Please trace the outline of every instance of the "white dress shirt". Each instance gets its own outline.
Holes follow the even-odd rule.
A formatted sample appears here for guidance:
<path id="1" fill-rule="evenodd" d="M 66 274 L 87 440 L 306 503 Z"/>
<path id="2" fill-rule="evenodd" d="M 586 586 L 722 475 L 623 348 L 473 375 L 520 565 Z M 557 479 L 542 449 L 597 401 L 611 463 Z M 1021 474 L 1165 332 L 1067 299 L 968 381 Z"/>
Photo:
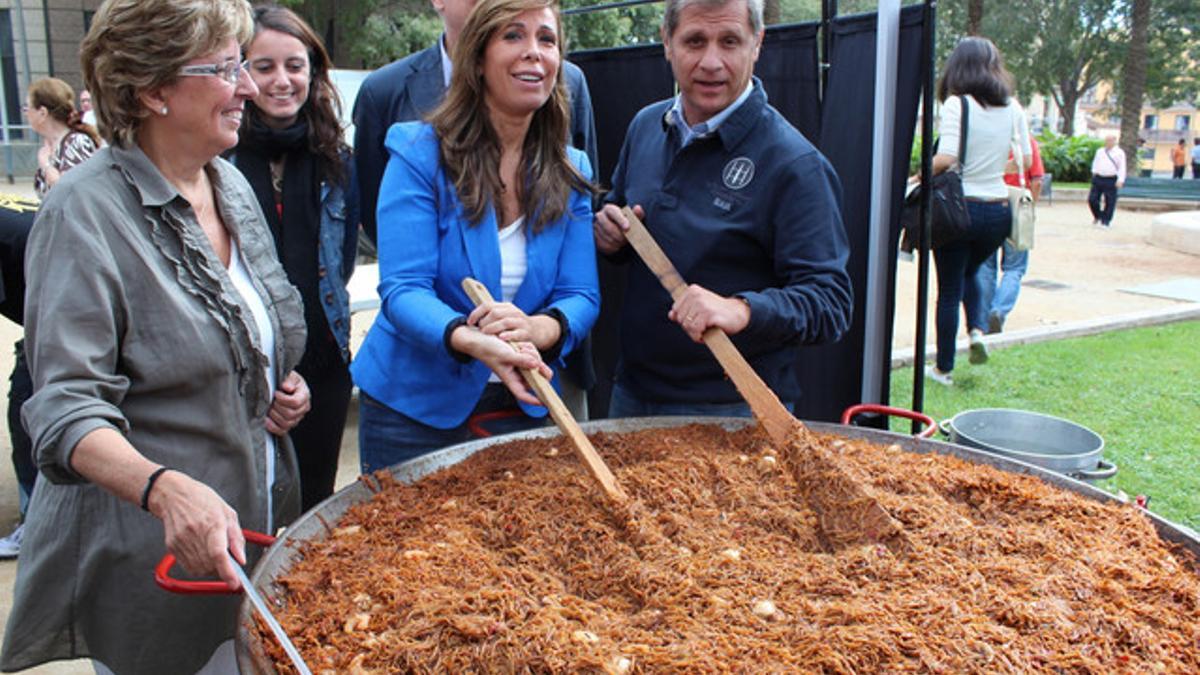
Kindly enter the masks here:
<path id="1" fill-rule="evenodd" d="M 1124 152 L 1118 147 L 1114 146 L 1111 150 L 1103 147 L 1098 149 L 1094 157 L 1091 170 L 1093 175 L 1104 177 L 1116 177 L 1119 183 L 1123 183 L 1126 178 L 1126 160 Z"/>

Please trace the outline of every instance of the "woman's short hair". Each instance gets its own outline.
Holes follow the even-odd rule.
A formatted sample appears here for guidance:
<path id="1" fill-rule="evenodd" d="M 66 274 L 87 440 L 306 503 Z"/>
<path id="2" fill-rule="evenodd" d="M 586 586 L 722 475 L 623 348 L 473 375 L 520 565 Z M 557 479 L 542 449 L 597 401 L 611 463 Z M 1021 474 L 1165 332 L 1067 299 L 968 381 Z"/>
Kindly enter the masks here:
<path id="1" fill-rule="evenodd" d="M 134 144 L 141 121 L 149 114 L 139 99 L 140 94 L 171 83 L 177 78 L 180 68 L 195 58 L 217 51 L 232 39 L 243 45 L 252 37 L 253 23 L 250 4 L 245 0 L 106 0 L 100 7 L 81 46 L 81 58 L 85 87 L 91 92 L 101 134 L 113 145 L 127 147 Z"/>
<path id="2" fill-rule="evenodd" d="M 984 106 L 1006 106 L 1014 89 L 1013 76 L 1005 69 L 1001 53 L 989 39 L 971 35 L 960 40 L 946 62 L 937 90 L 937 99 L 943 102 L 951 96 L 968 95 Z"/>
<path id="3" fill-rule="evenodd" d="M 535 232 L 561 217 L 568 209 L 571 189 L 594 191 L 594 187 L 580 174 L 567 157 L 566 147 L 570 126 L 570 111 L 563 69 L 565 58 L 565 34 L 556 0 L 480 0 L 472 10 L 454 48 L 452 79 L 444 101 L 427 116 L 439 139 L 442 164 L 455 184 L 459 199 L 471 223 L 479 224 L 495 198 L 505 188 L 499 174 L 501 148 L 485 102 L 484 59 L 491 38 L 520 14 L 529 10 L 550 9 L 556 17 L 560 61 L 554 89 L 548 100 L 534 114 L 525 138 L 519 175 L 523 183 L 516 188 L 526 221 Z"/>

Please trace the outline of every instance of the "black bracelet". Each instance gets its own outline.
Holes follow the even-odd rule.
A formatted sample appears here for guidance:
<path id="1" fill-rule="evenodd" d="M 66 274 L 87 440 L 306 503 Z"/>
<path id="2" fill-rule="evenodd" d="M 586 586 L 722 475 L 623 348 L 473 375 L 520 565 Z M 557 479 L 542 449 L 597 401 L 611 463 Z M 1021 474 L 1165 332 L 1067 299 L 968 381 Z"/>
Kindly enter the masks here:
<path id="1" fill-rule="evenodd" d="M 164 473 L 171 470 L 169 467 L 161 466 L 149 475 L 141 496 L 140 506 L 143 511 L 149 511 L 148 502 L 151 491 L 158 478 Z"/>

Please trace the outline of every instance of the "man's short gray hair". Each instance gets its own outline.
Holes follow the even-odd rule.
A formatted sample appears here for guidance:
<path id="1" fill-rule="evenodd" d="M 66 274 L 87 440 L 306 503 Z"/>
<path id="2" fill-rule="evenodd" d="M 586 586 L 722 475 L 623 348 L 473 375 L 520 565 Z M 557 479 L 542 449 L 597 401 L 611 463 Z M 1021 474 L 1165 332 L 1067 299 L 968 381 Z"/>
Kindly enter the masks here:
<path id="1" fill-rule="evenodd" d="M 698 5 L 705 8 L 715 8 L 722 7 L 739 0 L 666 0 L 663 23 L 668 37 L 672 37 L 678 25 L 680 16 L 683 10 L 689 6 Z M 746 0 L 749 24 L 755 34 L 761 31 L 764 25 L 763 14 L 763 0 Z"/>

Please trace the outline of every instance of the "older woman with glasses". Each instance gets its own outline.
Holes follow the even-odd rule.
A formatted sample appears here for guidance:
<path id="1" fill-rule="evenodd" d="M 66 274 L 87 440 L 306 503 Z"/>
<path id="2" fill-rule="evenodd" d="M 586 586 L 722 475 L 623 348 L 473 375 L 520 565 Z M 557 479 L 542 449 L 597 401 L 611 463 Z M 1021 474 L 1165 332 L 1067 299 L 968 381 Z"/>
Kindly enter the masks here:
<path id="1" fill-rule="evenodd" d="M 216 575 L 237 587 L 234 565 L 248 562 L 241 526 L 270 533 L 296 516 L 299 502 L 296 461 L 287 433 L 307 411 L 310 397 L 303 379 L 293 372 L 305 344 L 304 316 L 298 294 L 287 280 L 256 198 L 239 171 L 217 156 L 238 142 L 244 104 L 258 92 L 244 69 L 240 47 L 252 37 L 252 10 L 245 0 L 109 0 L 100 7 L 80 52 L 85 76 L 108 147 L 63 177 L 43 205 L 28 245 L 29 272 L 25 314 L 27 347 L 36 391 L 22 411 L 43 477 L 30 506 L 0 667 L 10 671 L 57 659 L 91 657 L 98 672 L 141 673 L 237 672 L 231 649 L 238 598 L 172 596 L 153 585 L 153 565 L 168 550 L 194 575 Z"/>

